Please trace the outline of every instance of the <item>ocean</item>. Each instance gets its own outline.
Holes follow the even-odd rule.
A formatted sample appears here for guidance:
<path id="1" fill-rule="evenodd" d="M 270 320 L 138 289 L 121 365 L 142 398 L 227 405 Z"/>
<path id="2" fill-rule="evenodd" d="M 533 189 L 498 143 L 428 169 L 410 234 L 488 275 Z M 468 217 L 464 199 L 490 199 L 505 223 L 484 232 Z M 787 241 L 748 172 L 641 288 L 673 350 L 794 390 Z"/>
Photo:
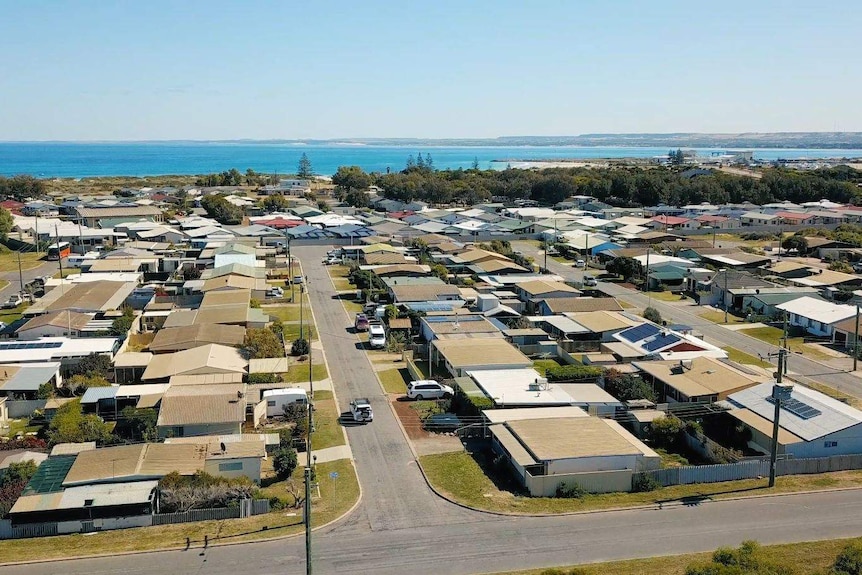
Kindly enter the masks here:
<path id="1" fill-rule="evenodd" d="M 37 177 L 139 176 L 171 174 L 185 175 L 218 172 L 233 168 L 245 172 L 248 167 L 263 173 L 294 173 L 302 153 L 306 153 L 316 174 L 330 175 L 343 165 L 357 165 L 368 171 L 402 170 L 409 155 L 430 154 L 437 169 L 469 168 L 477 158 L 481 168 L 503 168 L 509 163 L 515 164 L 520 160 L 555 160 L 575 158 L 646 158 L 667 154 L 668 148 L 646 147 L 509 147 L 475 146 L 415 147 L 360 145 L 317 145 L 222 142 L 47 143 L 0 143 L 0 175 L 28 174 Z M 862 150 L 824 149 L 754 149 L 755 158 L 763 160 L 839 157 L 862 157 Z M 699 154 L 708 155 L 722 149 L 697 149 Z"/>

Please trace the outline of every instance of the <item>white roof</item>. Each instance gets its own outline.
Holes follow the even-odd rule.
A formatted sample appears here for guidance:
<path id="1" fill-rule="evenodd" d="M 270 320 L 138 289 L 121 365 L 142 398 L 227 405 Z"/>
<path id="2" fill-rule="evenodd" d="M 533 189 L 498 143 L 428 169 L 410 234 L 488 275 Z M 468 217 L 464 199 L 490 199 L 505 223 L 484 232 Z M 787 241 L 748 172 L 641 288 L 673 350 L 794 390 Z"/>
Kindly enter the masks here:
<path id="1" fill-rule="evenodd" d="M 0 342 L 0 364 L 17 363 L 27 363 L 57 361 L 63 358 L 78 357 L 83 357 L 92 353 L 101 354 L 113 354 L 116 343 L 116 338 L 81 338 L 47 337 L 36 340 L 22 342 L 11 340 Z"/>
<path id="2" fill-rule="evenodd" d="M 651 269 L 654 265 L 671 263 L 685 268 L 694 267 L 695 263 L 687 259 L 654 253 L 649 253 L 649 262 Z M 634 256 L 634 259 L 638 261 L 642 266 L 646 266 L 647 256 L 645 255 Z"/>
<path id="3" fill-rule="evenodd" d="M 483 410 L 483 414 L 490 423 L 500 423 L 508 421 L 515 421 L 528 419 L 571 418 L 578 418 L 589 417 L 586 411 L 579 407 L 575 406 L 555 406 L 551 407 L 540 407 L 505 409 Z"/>
<path id="4" fill-rule="evenodd" d="M 612 224 L 611 220 L 602 219 L 589 216 L 583 217 L 574 221 L 579 225 L 594 228 L 602 228 Z"/>
<path id="5" fill-rule="evenodd" d="M 775 307 L 793 314 L 826 324 L 831 324 L 848 318 L 855 315 L 856 312 L 855 307 L 843 304 L 839 305 L 820 299 L 805 296 L 798 298 L 776 306 Z"/>
<path id="6" fill-rule="evenodd" d="M 560 385 L 543 383 L 536 386 L 536 382 L 542 379 L 538 372 L 530 368 L 518 369 L 482 370 L 466 372 L 485 393 L 499 405 L 571 405 L 576 402 L 569 393 Z M 530 389 L 531 386 L 537 389 Z"/>
<path id="7" fill-rule="evenodd" d="M 796 384 L 791 392 L 791 398 L 819 411 L 818 415 L 805 419 L 786 409 L 781 410 L 779 421 L 780 427 L 807 441 L 811 441 L 847 428 L 862 423 L 862 412 L 844 403 L 829 397 L 822 393 Z M 766 399 L 771 396 L 773 383 L 767 382 L 730 395 L 728 401 L 735 406 L 748 409 L 772 423 L 775 406 Z"/>
<path id="8" fill-rule="evenodd" d="M 767 220 L 771 220 L 779 217 L 773 214 L 768 214 L 756 212 L 745 212 L 739 217 L 743 218 L 754 219 Z"/>

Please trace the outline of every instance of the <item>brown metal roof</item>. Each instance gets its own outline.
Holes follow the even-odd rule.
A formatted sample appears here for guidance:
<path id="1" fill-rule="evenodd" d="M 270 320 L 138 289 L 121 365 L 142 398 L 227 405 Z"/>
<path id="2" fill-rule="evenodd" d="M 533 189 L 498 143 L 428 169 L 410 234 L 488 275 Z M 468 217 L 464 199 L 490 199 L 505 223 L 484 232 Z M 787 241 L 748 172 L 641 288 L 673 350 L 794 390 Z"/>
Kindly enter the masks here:
<path id="1" fill-rule="evenodd" d="M 149 345 L 149 350 L 156 353 L 178 351 L 192 348 L 207 344 L 218 344 L 235 347 L 243 345 L 245 334 L 245 328 L 241 326 L 202 323 L 189 326 L 170 328 L 165 328 L 157 332 L 154 339 Z"/>
<path id="2" fill-rule="evenodd" d="M 241 423 L 245 421 L 246 401 L 242 395 L 243 384 L 226 384 L 214 386 L 181 386 L 169 389 L 163 398 L 159 412 L 158 426 L 172 426 L 229 423 Z"/>

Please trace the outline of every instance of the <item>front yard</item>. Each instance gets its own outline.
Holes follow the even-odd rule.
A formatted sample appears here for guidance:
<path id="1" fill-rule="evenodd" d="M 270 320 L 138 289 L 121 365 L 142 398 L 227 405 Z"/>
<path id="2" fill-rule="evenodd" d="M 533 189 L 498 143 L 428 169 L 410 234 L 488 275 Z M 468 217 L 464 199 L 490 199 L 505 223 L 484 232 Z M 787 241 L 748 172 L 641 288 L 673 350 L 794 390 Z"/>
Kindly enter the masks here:
<path id="1" fill-rule="evenodd" d="M 831 356 L 819 350 L 813 345 L 805 343 L 804 336 L 787 337 L 787 346 L 790 351 L 817 360 L 828 360 L 833 358 Z M 766 326 L 739 330 L 740 333 L 750 336 L 770 344 L 779 348 L 783 339 L 783 330 L 776 327 Z"/>
<path id="2" fill-rule="evenodd" d="M 776 487 L 769 490 L 766 478 L 705 484 L 682 485 L 665 487 L 650 492 L 630 493 L 588 494 L 580 498 L 530 497 L 520 493 L 508 471 L 496 472 L 485 454 L 459 451 L 420 457 L 419 461 L 430 483 L 441 493 L 462 504 L 489 511 L 519 514 L 549 514 L 651 505 L 689 500 L 718 499 L 743 496 L 783 493 L 822 489 L 862 487 L 862 471 L 848 471 L 815 475 L 782 476 L 777 478 Z"/>

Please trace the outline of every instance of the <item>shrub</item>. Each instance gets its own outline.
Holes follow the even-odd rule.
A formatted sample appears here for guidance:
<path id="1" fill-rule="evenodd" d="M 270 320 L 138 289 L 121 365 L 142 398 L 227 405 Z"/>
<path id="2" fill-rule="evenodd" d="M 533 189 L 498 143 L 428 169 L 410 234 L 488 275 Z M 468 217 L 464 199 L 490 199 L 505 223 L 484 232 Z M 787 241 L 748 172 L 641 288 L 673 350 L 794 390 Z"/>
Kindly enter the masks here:
<path id="1" fill-rule="evenodd" d="M 298 462 L 296 451 L 290 447 L 281 447 L 275 454 L 273 460 L 273 468 L 279 480 L 285 480 L 291 477 L 297 466 Z"/>
<path id="2" fill-rule="evenodd" d="M 546 371 L 546 376 L 549 382 L 566 382 L 570 381 L 595 380 L 601 376 L 604 370 L 600 367 L 577 365 L 566 365 L 564 366 L 555 366 L 549 367 Z"/>
<path id="3" fill-rule="evenodd" d="M 310 347 L 307 339 L 301 338 L 303 339 L 298 339 L 293 342 L 291 348 L 291 356 L 299 356 L 308 355 Z"/>
<path id="4" fill-rule="evenodd" d="M 230 507 L 240 500 L 251 498 L 258 489 L 247 477 L 229 478 L 214 476 L 200 470 L 191 476 L 183 476 L 175 471 L 165 476 L 159 481 L 160 501 L 160 509 L 163 513 L 188 511 L 192 509 Z"/>
<path id="5" fill-rule="evenodd" d="M 294 424 L 291 435 L 295 438 L 300 438 L 304 439 L 308 433 L 308 406 L 303 404 L 290 404 L 284 406 L 283 411 L 287 421 Z"/>
<path id="6" fill-rule="evenodd" d="M 633 475 L 632 488 L 632 492 L 648 492 L 655 491 L 663 486 L 654 478 L 647 474 L 641 473 Z"/>
<path id="7" fill-rule="evenodd" d="M 556 487 L 556 497 L 563 498 L 567 498 L 580 499 L 589 493 L 586 490 L 576 483 L 568 485 L 562 482 Z"/>
<path id="8" fill-rule="evenodd" d="M 656 419 L 651 423 L 649 431 L 649 438 L 657 447 L 674 449 L 680 445 L 681 438 L 681 434 L 684 433 L 685 425 L 683 421 L 676 417 L 672 416 L 667 416 Z"/>
<path id="9" fill-rule="evenodd" d="M 855 543 L 846 546 L 838 555 L 832 567 L 832 571 L 833 575 L 862 575 L 862 544 Z"/>
<path id="10" fill-rule="evenodd" d="M 659 311 L 652 307 L 647 307 L 642 314 L 645 319 L 654 323 L 661 325 L 662 323 L 662 317 Z"/>
<path id="11" fill-rule="evenodd" d="M 256 373 L 254 374 L 250 374 L 248 378 L 248 383 L 253 384 L 281 383 L 283 377 L 279 374 L 273 373 Z"/>

